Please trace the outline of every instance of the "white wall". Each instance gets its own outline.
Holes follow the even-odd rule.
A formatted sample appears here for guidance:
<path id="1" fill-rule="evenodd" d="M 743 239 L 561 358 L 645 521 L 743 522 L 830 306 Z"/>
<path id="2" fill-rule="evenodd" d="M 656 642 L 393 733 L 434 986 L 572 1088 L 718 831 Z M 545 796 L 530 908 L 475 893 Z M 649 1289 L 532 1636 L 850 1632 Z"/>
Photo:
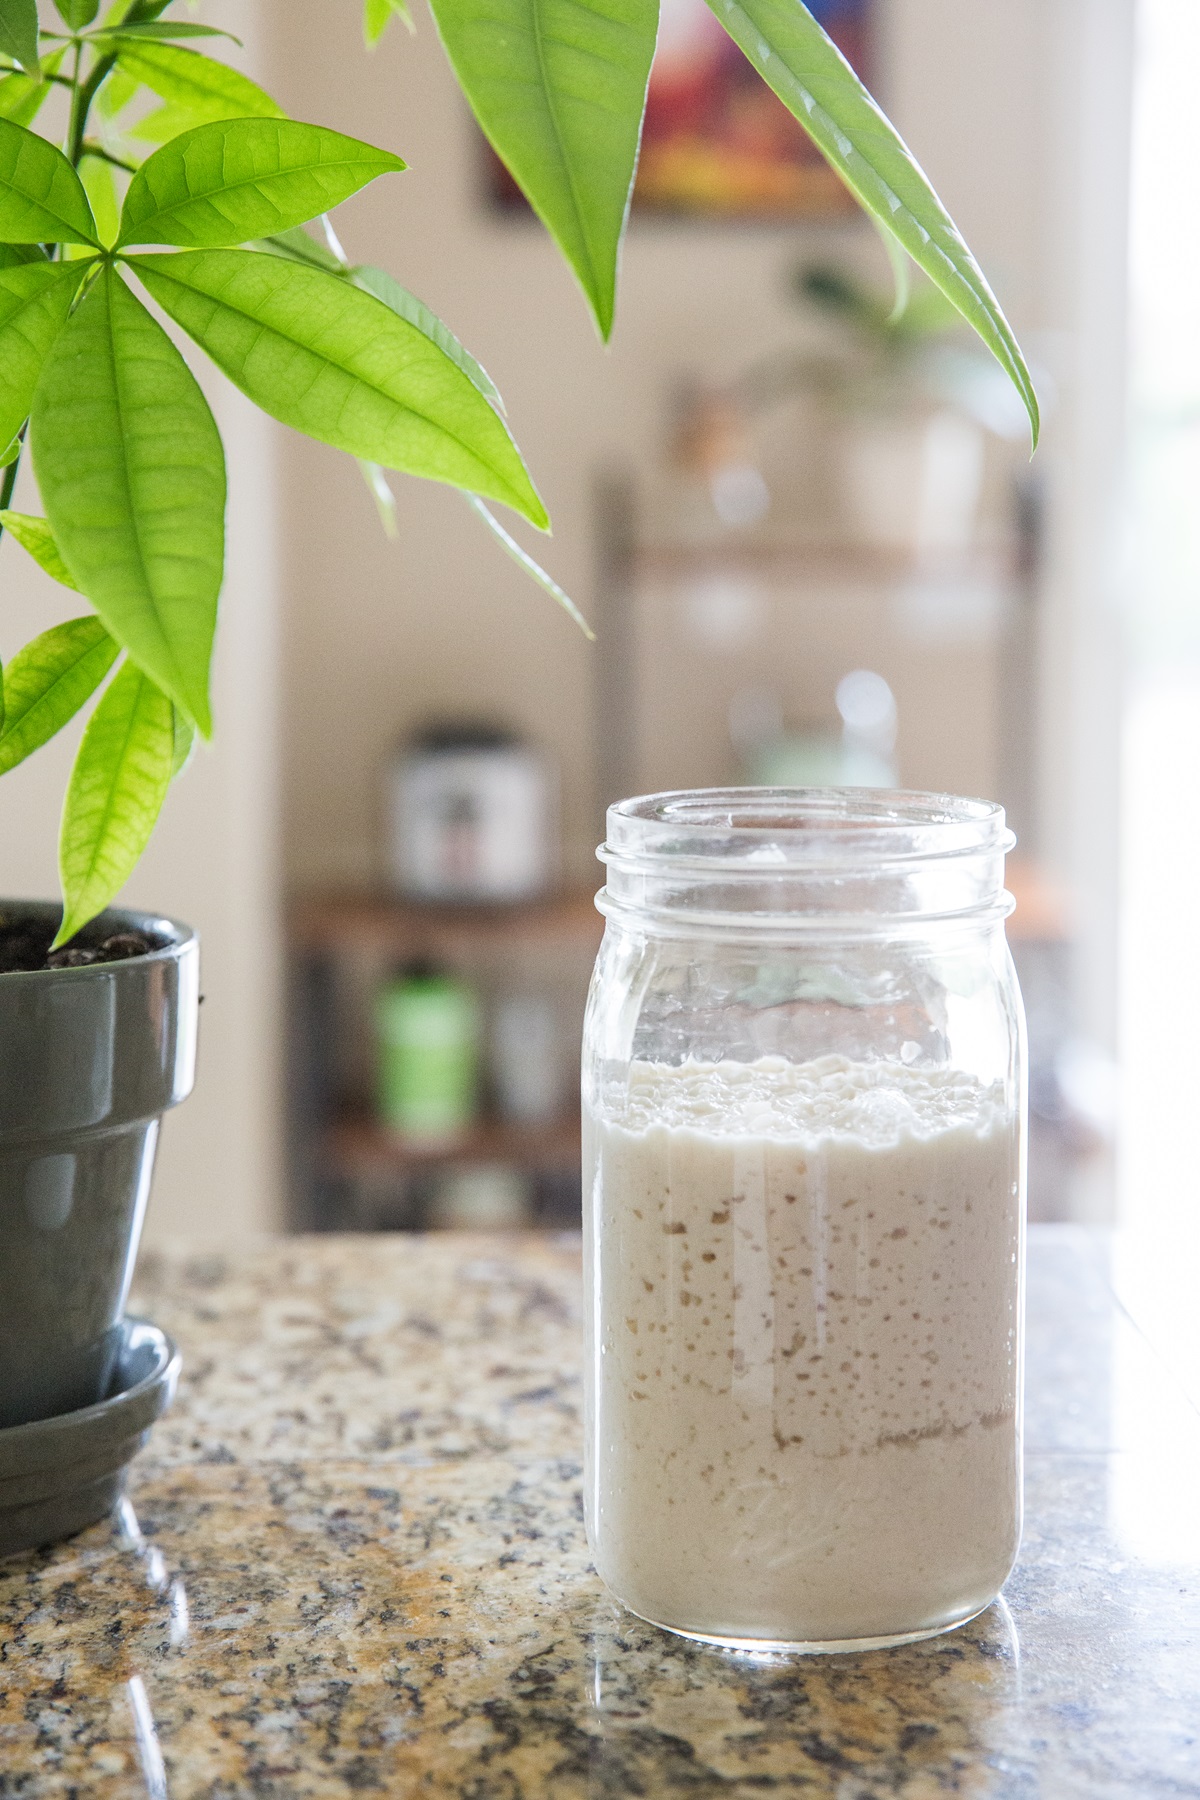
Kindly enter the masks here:
<path id="1" fill-rule="evenodd" d="M 490 217 L 477 199 L 475 135 L 424 10 L 414 39 L 395 29 L 374 57 L 364 55 L 350 26 L 333 33 L 320 0 L 273 0 L 276 37 L 271 66 L 278 97 L 291 109 L 398 149 L 412 165 L 346 205 L 337 222 L 352 256 L 381 262 L 443 314 L 495 376 L 556 524 L 544 560 L 586 609 L 594 598 L 593 481 L 613 461 L 647 472 L 660 456 L 672 392 L 683 376 L 723 377 L 755 354 L 798 341 L 804 326 L 782 292 L 785 273 L 802 253 L 876 255 L 867 226 L 794 230 L 634 222 L 625 253 L 614 346 L 601 349 L 568 273 L 536 224 Z M 398 477 L 402 541 L 386 543 L 355 469 L 343 458 L 293 438 L 284 453 L 286 607 L 284 625 L 285 859 L 291 885 L 356 885 L 376 873 L 376 772 L 391 743 L 420 718 L 442 709 L 496 711 L 555 747 L 563 766 L 569 867 L 587 873 L 598 825 L 593 802 L 594 652 L 540 593 L 493 553 L 456 496 Z M 1095 32 L 1084 0 L 1009 0 L 1002 6 L 947 0 L 885 0 L 879 74 L 880 93 L 972 243 L 1023 340 L 1057 368 L 1062 396 L 1047 426 L 1041 464 L 1062 505 L 1046 599 L 1041 828 L 1036 846 L 1069 877 L 1081 867 L 1076 819 L 1086 762 L 1079 747 L 1094 678 L 1079 656 L 1098 641 L 1089 624 L 1088 499 L 1097 475 L 1080 464 L 1084 446 L 1101 462 L 1109 450 L 1095 433 L 1110 392 L 1078 358 L 1086 326 L 1088 356 L 1112 349 L 1111 324 L 1093 326 L 1076 256 L 1090 229 L 1082 211 L 1092 191 L 1078 143 L 1091 62 L 1079 60 Z M 1093 13 L 1119 13 L 1127 0 L 1101 0 Z M 1119 118 L 1109 161 L 1121 164 Z"/>
<path id="2" fill-rule="evenodd" d="M 1123 671 L 1121 609 L 1126 525 L 1123 491 L 1125 468 L 1129 181 L 1135 0 L 1056 0 L 1045 15 L 1047 200 L 1041 257 L 1055 373 L 1060 385 L 1059 417 L 1046 460 L 1052 507 L 1042 653 L 1040 854 L 1071 893 L 1077 939 L 1073 995 L 1077 1027 L 1114 1055 L 1117 1047 L 1117 921 L 1120 812 L 1119 745 Z"/>
<path id="3" fill-rule="evenodd" d="M 1031 356 L 1045 373 L 1045 430 L 1034 468 L 1045 490 L 1047 531 L 1040 609 L 1036 816 L 1030 849 L 1069 895 L 1076 942 L 1073 988 L 1076 1027 L 1112 1052 L 1116 1049 L 1116 1003 L 1121 637 L 1129 155 L 1135 0 L 1020 0 L 1000 6 L 929 0 L 897 0 L 892 9 L 897 119 L 978 252 Z"/>
<path id="4" fill-rule="evenodd" d="M 476 200 L 479 143 L 423 7 L 415 39 L 395 28 L 374 57 L 366 57 L 351 27 L 330 32 L 321 0 L 277 0 L 276 94 L 290 109 L 394 148 L 410 162 L 409 172 L 381 181 L 338 212 L 338 228 L 352 257 L 382 263 L 440 313 L 498 380 L 517 437 L 554 515 L 553 541 L 522 535 L 586 610 L 593 599 L 593 481 L 611 463 L 647 469 L 659 452 L 673 385 L 688 374 L 722 379 L 760 348 L 796 340 L 799 317 L 781 295 L 782 274 L 800 247 L 795 233 L 759 228 L 711 229 L 635 223 L 625 251 L 614 346 L 599 346 L 582 298 L 554 248 L 534 221 L 495 219 Z M 397 477 L 402 539 L 386 543 L 354 466 L 327 450 L 292 439 L 285 454 L 285 836 L 288 878 L 294 885 L 363 883 L 375 870 L 374 774 L 391 743 L 422 717 L 439 710 L 499 711 L 535 738 L 553 744 L 562 765 L 569 866 L 589 872 L 597 832 L 592 777 L 594 651 L 542 593 L 494 551 L 457 496 Z M 848 238 L 860 244 L 870 228 L 853 226 Z M 829 245 L 848 234 L 826 231 L 818 240 Z"/>
<path id="5" fill-rule="evenodd" d="M 201 1073 L 196 1096 L 168 1124 L 150 1227 L 225 1236 L 280 1217 L 276 1145 L 278 1071 L 277 786 L 290 885 L 368 881 L 375 866 L 374 773 L 392 740 L 419 718 L 448 707 L 500 712 L 556 749 L 563 767 L 569 866 L 588 873 L 593 842 L 594 653 L 547 599 L 496 553 L 456 495 L 397 477 L 402 538 L 387 543 L 352 463 L 264 422 L 215 381 L 233 476 L 227 584 L 214 684 L 219 737 L 181 782 L 128 898 L 193 920 L 205 938 Z M 659 455 L 672 385 L 689 373 L 721 378 L 753 354 L 797 339 L 799 322 L 782 295 L 782 275 L 803 249 L 872 254 L 868 227 L 796 231 L 635 223 L 625 255 L 615 346 L 602 350 L 572 280 L 538 226 L 488 218 L 475 200 L 477 142 L 425 13 L 415 39 L 396 29 L 372 59 L 361 50 L 355 5 L 332 12 L 321 0 L 240 0 L 233 29 L 248 40 L 249 65 L 292 111 L 399 149 L 412 166 L 348 204 L 338 222 L 352 255 L 381 262 L 441 312 L 495 375 L 556 523 L 543 557 L 586 609 L 593 595 L 592 493 L 596 473 L 615 460 L 647 471 Z M 1060 503 L 1045 616 L 1040 849 L 1070 877 L 1082 874 L 1094 900 L 1082 987 L 1097 1019 L 1108 1017 L 1106 887 L 1113 821 L 1080 811 L 1108 748 L 1107 692 L 1112 660 L 1094 611 L 1113 431 L 1120 321 L 1104 291 L 1113 271 L 1123 169 L 1120 48 L 1131 0 L 890 0 L 884 10 L 880 92 L 979 254 L 1022 337 L 1054 359 L 1063 394 L 1041 456 Z M 53 893 L 57 814 L 73 744 L 71 734 L 0 784 L 5 891 Z M 70 609 L 9 543 L 0 550 L 0 655 Z M 279 549 L 274 555 L 274 467 L 280 466 Z M 275 753 L 276 683 L 282 717 L 282 774 Z"/>

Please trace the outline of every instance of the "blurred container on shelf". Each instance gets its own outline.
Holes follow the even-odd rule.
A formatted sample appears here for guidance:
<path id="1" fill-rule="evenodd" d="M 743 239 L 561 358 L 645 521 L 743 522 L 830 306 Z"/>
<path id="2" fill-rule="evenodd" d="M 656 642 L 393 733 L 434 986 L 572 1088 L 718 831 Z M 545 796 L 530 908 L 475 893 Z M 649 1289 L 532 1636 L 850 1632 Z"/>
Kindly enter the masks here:
<path id="1" fill-rule="evenodd" d="M 847 527 L 853 539 L 873 549 L 924 558 L 968 553 L 975 539 L 984 479 L 985 442 L 983 428 L 972 419 L 944 408 L 930 412 L 863 411 L 845 416 L 839 434 L 842 501 Z"/>
<path id="2" fill-rule="evenodd" d="M 490 1072 L 500 1117 L 522 1124 L 543 1124 L 561 1115 L 568 1087 L 576 1076 L 574 1055 L 565 1048 L 558 1011 L 550 997 L 536 992 L 512 992 L 500 996 L 495 1005 L 491 1030 Z"/>
<path id="3" fill-rule="evenodd" d="M 441 1213 L 445 1177 L 458 1170 L 502 1169 L 522 1177 L 531 1218 L 540 1225 L 578 1226 L 580 1217 L 580 1135 L 576 1057 L 590 973 L 603 927 L 590 886 L 514 905 L 440 905 L 372 894 L 326 894 L 295 898 L 287 915 L 290 951 L 289 1222 L 295 1230 L 424 1229 Z M 416 966 L 446 973 L 473 998 L 473 1102 L 468 1122 L 446 1136 L 415 1136 L 381 1117 L 381 996 L 394 970 L 411 972 Z M 499 1032 L 520 1033 L 521 1068 L 497 1075 L 497 1021 L 508 1019 Z M 407 1050 L 427 1039 L 404 1028 L 399 1037 Z M 506 1002 L 534 1000 L 537 1016 L 519 1005 L 510 1016 Z"/>
<path id="4" fill-rule="evenodd" d="M 749 419 L 737 395 L 694 383 L 684 383 L 675 396 L 667 453 L 668 476 L 673 527 L 682 540 L 700 546 L 717 543 L 726 533 L 758 526 L 770 509 L 770 493 L 756 460 Z"/>
<path id="5" fill-rule="evenodd" d="M 804 263 L 792 270 L 788 289 L 807 317 L 796 337 L 749 361 L 719 385 L 695 378 L 676 382 L 651 531 L 683 548 L 720 554 L 802 537 L 870 557 L 943 565 L 967 560 L 984 545 L 1009 538 L 1008 491 L 1028 436 L 1024 411 L 1002 369 L 973 342 L 954 306 L 923 276 L 899 300 L 893 288 L 864 280 L 852 263 Z"/>
<path id="6" fill-rule="evenodd" d="M 516 1168 L 483 1165 L 449 1170 L 438 1179 L 426 1207 L 426 1222 L 431 1229 L 486 1230 L 514 1230 L 528 1227 L 533 1221 L 534 1210 L 531 1183 L 528 1177 Z"/>
<path id="7" fill-rule="evenodd" d="M 939 290 L 924 280 L 903 296 L 865 284 L 847 267 L 824 264 L 800 266 L 793 279 L 798 299 L 821 314 L 840 332 L 844 361 L 839 369 L 821 363 L 822 384 L 831 417 L 836 421 L 843 521 L 852 539 L 873 550 L 923 559 L 967 555 L 977 542 L 984 489 L 988 438 L 1022 440 L 1026 429 L 1019 405 L 1009 404 L 1003 372 L 963 336 L 961 318 Z"/>
<path id="8" fill-rule="evenodd" d="M 480 1010 L 474 990 L 466 983 L 427 964 L 414 964 L 403 970 L 377 992 L 375 1008 L 379 1058 L 378 1107 L 381 1122 L 413 1143 L 437 1144 L 455 1140 L 469 1130 L 477 1111 Z"/>
<path id="9" fill-rule="evenodd" d="M 800 732 L 785 728 L 782 702 L 774 689 L 746 688 L 735 694 L 729 708 L 730 733 L 744 780 L 751 785 L 812 787 L 817 786 L 891 787 L 897 784 L 895 749 L 898 718 L 895 698 L 886 680 L 874 671 L 859 669 L 846 674 L 838 683 L 835 697 L 842 724 L 841 733 L 820 728 Z"/>
<path id="10" fill-rule="evenodd" d="M 456 903 L 513 902 L 531 898 L 551 888 L 558 868 L 556 779 L 548 762 L 539 751 L 502 727 L 468 722 L 433 725 L 399 751 L 389 771 L 387 860 L 390 880 L 397 891 L 411 898 Z"/>

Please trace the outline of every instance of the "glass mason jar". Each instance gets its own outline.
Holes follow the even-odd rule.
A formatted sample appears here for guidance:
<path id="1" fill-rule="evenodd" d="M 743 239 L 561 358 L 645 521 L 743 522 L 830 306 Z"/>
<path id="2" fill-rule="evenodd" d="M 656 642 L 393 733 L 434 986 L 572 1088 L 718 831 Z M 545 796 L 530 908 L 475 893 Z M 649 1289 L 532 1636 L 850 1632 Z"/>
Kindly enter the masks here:
<path id="1" fill-rule="evenodd" d="M 608 921 L 589 996 L 583 1061 L 587 1415 L 585 1513 L 596 1568 L 618 1599 L 648 1621 L 710 1642 L 763 1649 L 859 1649 L 920 1638 L 962 1624 L 995 1598 L 1015 1561 L 1020 1532 L 1025 1093 L 1023 1012 L 1004 932 L 1003 856 L 1013 841 L 1000 806 L 947 796 L 893 791 L 732 789 L 660 794 L 610 808 L 600 908 Z"/>

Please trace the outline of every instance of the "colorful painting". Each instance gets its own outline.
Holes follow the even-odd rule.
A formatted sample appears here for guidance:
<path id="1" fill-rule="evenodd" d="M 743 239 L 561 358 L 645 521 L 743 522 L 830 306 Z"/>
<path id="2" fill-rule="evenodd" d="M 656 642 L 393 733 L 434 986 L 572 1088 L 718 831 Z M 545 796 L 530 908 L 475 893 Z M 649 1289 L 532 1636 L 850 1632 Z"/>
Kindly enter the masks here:
<path id="1" fill-rule="evenodd" d="M 854 202 L 789 111 L 766 85 L 722 28 L 704 0 L 662 0 L 657 51 L 650 81 L 634 204 L 637 212 L 682 217 L 784 221 L 836 218 L 854 211 Z M 870 39 L 875 0 L 807 0 L 809 7 L 865 81 L 870 79 Z M 522 195 L 497 157 L 487 151 L 488 189 L 494 204 L 524 208 Z"/>
<path id="2" fill-rule="evenodd" d="M 836 216 L 853 210 L 854 203 L 793 116 L 756 73 L 703 0 L 662 0 L 658 46 L 650 82 L 634 205 L 640 211 L 733 218 L 808 219 Z M 868 29 L 872 0 L 808 0 L 809 7 L 861 76 L 868 80 Z"/>

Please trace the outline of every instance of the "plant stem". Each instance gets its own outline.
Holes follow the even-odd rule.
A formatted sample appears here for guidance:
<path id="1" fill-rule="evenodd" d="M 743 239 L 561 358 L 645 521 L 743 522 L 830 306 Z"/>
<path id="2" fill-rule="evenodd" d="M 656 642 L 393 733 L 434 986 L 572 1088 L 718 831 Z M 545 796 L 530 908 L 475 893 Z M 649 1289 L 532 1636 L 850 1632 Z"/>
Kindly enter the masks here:
<path id="1" fill-rule="evenodd" d="M 21 454 L 19 450 L 16 458 L 3 470 L 3 479 L 0 483 L 0 510 L 5 510 L 11 505 L 21 458 Z M 23 447 L 25 431 L 23 426 L 20 435 Z M 3 534 L 3 526 L 0 524 L 0 538 Z"/>
<path id="2" fill-rule="evenodd" d="M 20 452 L 17 456 L 5 469 L 3 482 L 0 486 L 0 511 L 7 510 L 12 499 L 20 461 Z M 0 525 L 0 536 L 4 528 Z"/>
<path id="3" fill-rule="evenodd" d="M 81 158 L 88 157 L 104 161 L 117 168 L 130 173 L 135 173 L 138 166 L 110 152 L 94 140 L 89 139 L 84 141 L 81 152 Z"/>
<path id="4" fill-rule="evenodd" d="M 83 154 L 84 136 L 92 103 L 103 81 L 116 63 L 116 52 L 110 53 L 97 59 L 85 82 L 79 83 L 82 45 L 77 43 L 73 86 L 74 90 L 66 150 L 67 159 L 77 168 Z"/>
<path id="5" fill-rule="evenodd" d="M 71 89 L 71 102 L 65 154 L 76 169 L 84 155 L 93 155 L 127 170 L 133 167 L 93 143 L 85 143 L 85 134 L 91 107 L 103 82 L 118 61 L 116 51 L 98 57 L 85 80 L 81 80 L 84 44 L 76 36 L 73 72 L 70 78 L 57 75 L 49 78 Z M 131 0 L 122 18 L 126 22 L 157 18 L 167 7 L 169 0 Z M 21 452 L 4 470 L 0 482 L 0 510 L 6 510 L 11 503 L 20 466 Z M 20 433 L 23 448 L 27 425 Z"/>
<path id="6" fill-rule="evenodd" d="M 82 142 L 83 126 L 79 118 L 79 112 L 81 99 L 80 76 L 83 51 L 82 43 L 76 39 L 74 47 L 74 63 L 71 81 L 71 100 L 65 151 L 74 166 L 77 162 L 77 154 L 73 153 L 75 149 L 76 141 Z"/>
<path id="7" fill-rule="evenodd" d="M 117 63 L 119 53 L 112 51 L 97 58 L 84 84 L 78 85 L 82 44 L 76 40 L 75 88 L 66 154 L 76 168 L 83 153 L 85 132 L 92 104 L 103 82 Z M 169 0 L 132 0 L 121 22 L 138 22 L 155 18 L 165 10 Z"/>
<path id="8" fill-rule="evenodd" d="M 51 73 L 43 69 L 38 79 L 42 81 L 69 88 L 74 85 L 68 77 L 55 73 Z M 6 77 L 10 75 L 19 75 L 28 80 L 34 80 L 18 65 L 8 61 L 0 63 L 0 77 Z M 43 32 L 43 36 L 49 35 Z"/>

